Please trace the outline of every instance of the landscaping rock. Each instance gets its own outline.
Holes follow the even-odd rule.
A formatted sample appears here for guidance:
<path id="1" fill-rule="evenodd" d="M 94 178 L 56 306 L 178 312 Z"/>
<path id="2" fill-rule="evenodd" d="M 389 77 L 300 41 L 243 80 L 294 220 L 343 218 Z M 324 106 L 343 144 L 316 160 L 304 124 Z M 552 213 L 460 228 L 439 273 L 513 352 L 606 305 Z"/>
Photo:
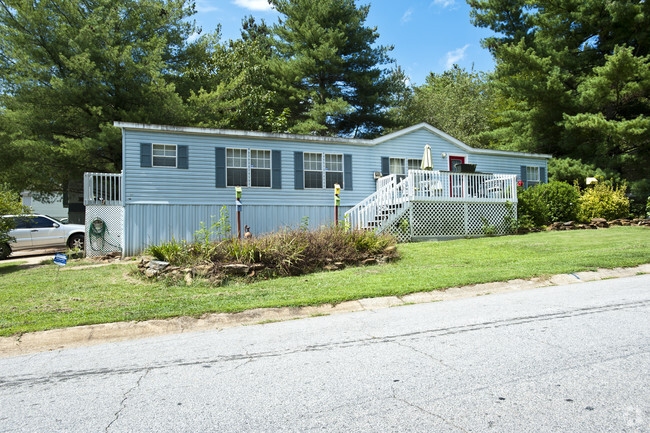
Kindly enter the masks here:
<path id="1" fill-rule="evenodd" d="M 149 278 L 153 278 L 157 276 L 158 276 L 159 272 L 157 269 L 149 268 L 147 268 L 144 273 L 145 277 Z"/>
<path id="2" fill-rule="evenodd" d="M 244 276 L 249 273 L 249 266 L 244 264 L 240 264 L 234 263 L 236 264 L 228 264 L 221 266 L 222 269 L 227 275 Z"/>
<path id="3" fill-rule="evenodd" d="M 335 262 L 334 265 L 338 267 L 340 269 L 344 269 L 346 265 L 345 264 L 344 262 L 338 261 L 339 262 Z"/>
<path id="4" fill-rule="evenodd" d="M 147 268 L 159 271 L 166 269 L 169 265 L 169 262 L 155 260 L 151 260 L 148 264 Z"/>
<path id="5" fill-rule="evenodd" d="M 186 272 L 184 276 L 184 280 L 187 286 L 188 286 L 192 285 L 193 281 L 193 279 L 191 273 L 192 272 Z"/>
<path id="6" fill-rule="evenodd" d="M 335 271 L 340 269 L 335 265 L 331 264 L 323 266 L 323 269 L 329 271 Z"/>
<path id="7" fill-rule="evenodd" d="M 392 245 L 387 247 L 384 250 L 384 254 L 388 256 L 392 256 L 392 255 L 396 254 L 397 250 L 396 246 Z"/>
<path id="8" fill-rule="evenodd" d="M 573 221 L 567 221 L 569 222 L 565 222 L 561 225 L 566 226 L 574 226 L 575 224 L 575 222 Z"/>
<path id="9" fill-rule="evenodd" d="M 361 262 L 362 265 L 372 265 L 377 264 L 377 259 L 373 257 L 371 257 L 366 259 L 365 259 L 362 261 Z"/>
<path id="10" fill-rule="evenodd" d="M 204 265 L 198 265 L 192 268 L 191 272 L 193 277 L 199 276 L 203 276 L 208 275 L 212 267 L 212 265 L 202 264 Z"/>

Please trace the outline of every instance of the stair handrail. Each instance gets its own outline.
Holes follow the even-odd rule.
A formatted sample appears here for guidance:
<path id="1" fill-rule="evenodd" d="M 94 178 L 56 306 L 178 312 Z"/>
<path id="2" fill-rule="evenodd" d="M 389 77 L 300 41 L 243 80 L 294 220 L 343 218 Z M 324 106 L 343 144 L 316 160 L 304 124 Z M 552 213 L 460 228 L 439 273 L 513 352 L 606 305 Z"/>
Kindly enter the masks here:
<path id="1" fill-rule="evenodd" d="M 408 199 L 408 178 L 403 179 L 398 183 L 396 175 L 391 175 L 378 190 L 360 202 L 351 209 L 345 213 L 345 218 L 351 228 L 357 229 L 366 228 L 371 220 L 374 220 L 376 215 L 383 209 L 389 206 L 401 203 Z"/>

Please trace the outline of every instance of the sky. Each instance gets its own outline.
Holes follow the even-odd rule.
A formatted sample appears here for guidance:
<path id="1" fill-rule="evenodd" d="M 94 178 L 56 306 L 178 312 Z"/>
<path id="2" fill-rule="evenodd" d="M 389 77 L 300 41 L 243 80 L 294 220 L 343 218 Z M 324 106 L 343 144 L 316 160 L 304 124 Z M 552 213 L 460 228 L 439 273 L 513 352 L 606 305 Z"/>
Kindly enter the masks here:
<path id="1" fill-rule="evenodd" d="M 379 36 L 376 44 L 388 46 L 393 45 L 394 49 L 390 54 L 397 65 L 401 66 L 409 77 L 411 84 L 418 85 L 424 84 L 426 76 L 431 72 L 440 73 L 450 68 L 455 63 L 468 70 L 488 72 L 495 67 L 490 53 L 480 45 L 481 39 L 491 35 L 491 30 L 475 28 L 470 22 L 469 13 L 470 7 L 462 0 L 363 0 L 356 4 L 370 4 L 370 11 L 366 22 L 366 26 L 376 26 Z M 212 32 L 219 23 L 222 27 L 222 40 L 239 38 L 242 18 L 251 15 L 258 19 L 263 19 L 270 25 L 277 23 L 279 14 L 272 9 L 265 0 L 196 0 L 197 14 L 193 17 L 203 32 Z"/>

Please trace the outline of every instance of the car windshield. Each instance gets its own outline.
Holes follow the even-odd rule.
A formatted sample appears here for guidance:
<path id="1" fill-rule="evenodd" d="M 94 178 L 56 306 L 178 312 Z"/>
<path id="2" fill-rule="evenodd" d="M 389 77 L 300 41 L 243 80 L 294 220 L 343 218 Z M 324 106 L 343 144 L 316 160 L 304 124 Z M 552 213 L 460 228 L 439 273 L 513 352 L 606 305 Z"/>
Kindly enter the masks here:
<path id="1" fill-rule="evenodd" d="M 53 217 L 49 215 L 44 215 L 47 217 L 55 221 L 60 224 L 68 224 L 64 222 L 57 218 Z"/>

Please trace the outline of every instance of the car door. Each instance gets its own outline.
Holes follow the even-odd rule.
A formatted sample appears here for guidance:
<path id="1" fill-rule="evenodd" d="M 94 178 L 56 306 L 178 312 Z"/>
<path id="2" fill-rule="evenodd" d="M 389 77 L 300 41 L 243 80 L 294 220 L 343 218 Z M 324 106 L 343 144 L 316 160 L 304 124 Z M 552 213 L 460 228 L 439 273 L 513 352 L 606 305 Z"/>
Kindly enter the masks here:
<path id="1" fill-rule="evenodd" d="M 51 219 L 44 216 L 33 217 L 31 227 L 32 247 L 37 248 L 57 246 L 63 247 L 65 244 L 64 231 L 59 223 Z"/>
<path id="2" fill-rule="evenodd" d="M 29 219 L 25 217 L 7 217 L 14 219 L 14 228 L 9 232 L 9 236 L 15 238 L 15 241 L 11 242 L 11 249 L 15 251 L 18 250 L 27 249 L 31 248 L 32 244 L 31 232 L 31 228 L 29 228 Z"/>

